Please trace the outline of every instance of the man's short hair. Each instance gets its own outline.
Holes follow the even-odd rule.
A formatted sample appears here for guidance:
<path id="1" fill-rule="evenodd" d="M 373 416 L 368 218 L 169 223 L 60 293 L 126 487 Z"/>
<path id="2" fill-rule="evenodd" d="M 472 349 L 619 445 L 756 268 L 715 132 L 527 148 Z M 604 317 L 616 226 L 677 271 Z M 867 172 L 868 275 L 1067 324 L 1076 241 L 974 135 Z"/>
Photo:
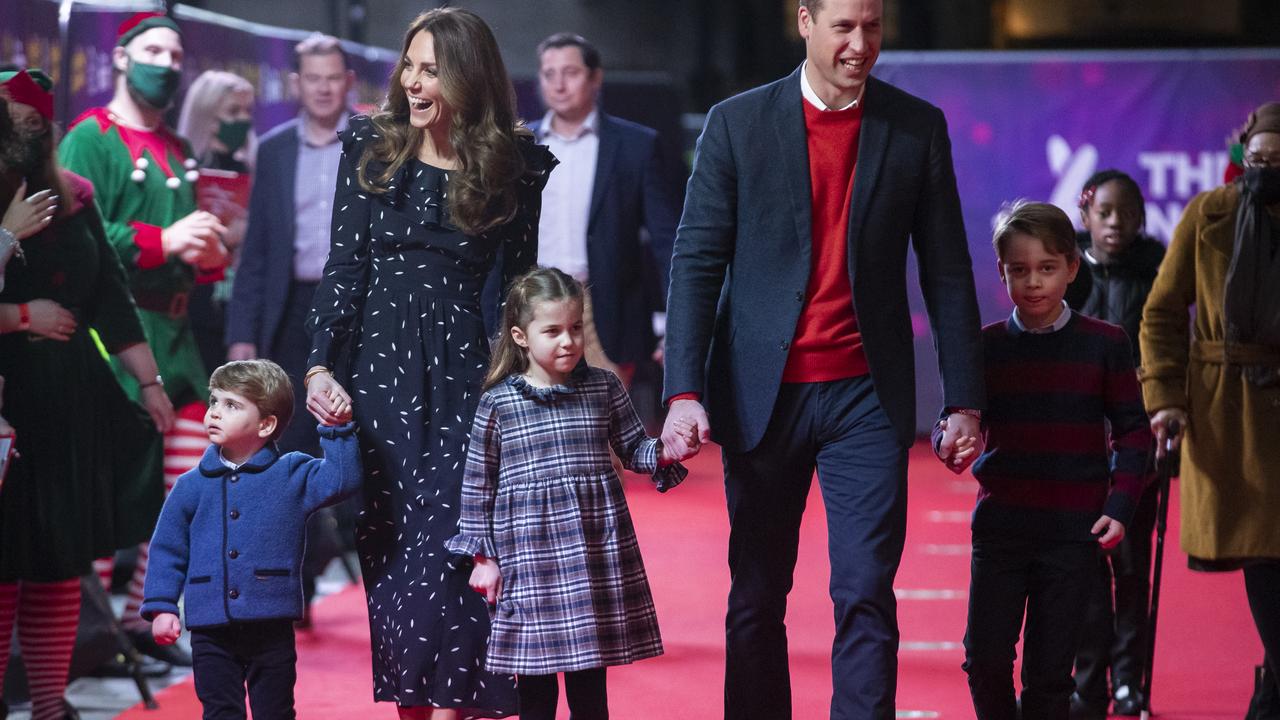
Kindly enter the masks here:
<path id="1" fill-rule="evenodd" d="M 263 418 L 273 415 L 277 418 L 276 428 L 269 440 L 276 441 L 291 421 L 294 410 L 294 396 L 291 381 L 281 366 L 269 360 L 258 359 L 228 362 L 215 370 L 210 377 L 209 389 L 239 394 L 255 405 Z"/>
<path id="2" fill-rule="evenodd" d="M 313 33 L 298 43 L 295 47 L 295 52 L 293 62 L 294 71 L 300 73 L 303 58 L 307 56 L 338 54 L 342 58 L 344 69 L 350 69 L 349 55 L 342 46 L 341 42 L 335 37 L 319 33 Z"/>
<path id="3" fill-rule="evenodd" d="M 1040 240 L 1048 252 L 1066 256 L 1069 261 L 1079 258 L 1079 249 L 1074 228 L 1070 219 L 1064 211 L 1051 204 L 1018 200 L 1002 209 L 993 234 L 993 245 L 997 258 L 1003 263 L 1009 242 L 1016 235 L 1026 235 Z"/>
<path id="4" fill-rule="evenodd" d="M 822 5 L 822 0 L 798 0 L 798 7 L 802 7 L 806 9 L 811 16 L 816 16 L 821 9 Z"/>
<path id="5" fill-rule="evenodd" d="M 552 35 L 541 41 L 537 47 L 537 56 L 540 60 L 547 50 L 569 47 L 575 47 L 579 49 L 584 63 L 588 70 L 594 72 L 602 67 L 600 51 L 590 42 L 580 35 L 569 32 L 561 32 Z"/>

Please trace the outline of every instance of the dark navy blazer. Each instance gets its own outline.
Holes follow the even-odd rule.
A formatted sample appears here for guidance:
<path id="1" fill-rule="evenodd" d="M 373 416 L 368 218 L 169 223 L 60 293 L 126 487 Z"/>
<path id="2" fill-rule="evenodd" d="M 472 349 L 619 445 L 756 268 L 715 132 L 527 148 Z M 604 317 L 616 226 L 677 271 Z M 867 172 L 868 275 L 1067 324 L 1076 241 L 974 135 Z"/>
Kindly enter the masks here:
<path id="1" fill-rule="evenodd" d="M 798 69 L 788 77 L 725 100 L 709 110 L 698 144 L 674 249 L 668 305 L 664 398 L 687 392 L 701 393 L 709 414 L 714 438 L 730 451 L 747 451 L 760 442 L 774 409 L 784 367 L 804 302 L 811 266 L 811 197 L 807 142 Z M 914 251 L 939 359 L 946 406 L 982 409 L 985 405 L 978 309 L 944 115 L 937 108 L 873 77 L 866 86 L 849 226 L 849 271 L 855 307 L 875 390 L 903 446 L 912 443 L 915 432 L 913 331 L 907 293 L 906 256 L 909 244 Z"/>
<path id="2" fill-rule="evenodd" d="M 599 112 L 599 147 L 587 229 L 588 269 L 595 324 L 604 350 L 612 361 L 622 363 L 640 362 L 649 357 L 655 348 L 651 316 L 666 295 L 672 249 L 679 212 L 679 201 L 673 194 L 662 161 L 656 130 Z M 652 255 L 652 267 L 646 261 L 641 229 L 648 231 L 648 250 Z M 540 121 L 529 126 L 541 138 Z"/>
<path id="3" fill-rule="evenodd" d="M 273 444 L 265 447 L 234 471 L 221 462 L 218 445 L 210 445 L 198 466 L 180 476 L 162 510 L 152 540 L 141 615 L 150 621 L 159 613 L 178 613 L 178 597 L 185 596 L 185 620 L 188 628 L 210 627 L 245 621 L 301 618 L 304 604 L 300 569 L 305 545 L 305 528 L 308 515 L 357 491 L 363 478 L 354 423 L 333 427 L 318 427 L 325 458 L 317 459 L 296 451 L 281 456 Z"/>
<path id="4" fill-rule="evenodd" d="M 295 226 L 295 183 L 299 151 L 299 119 L 294 119 L 272 129 L 261 139 L 258 150 L 246 232 L 227 312 L 225 338 L 227 345 L 240 342 L 254 343 L 260 356 L 268 355 L 282 319 L 293 279 Z"/>

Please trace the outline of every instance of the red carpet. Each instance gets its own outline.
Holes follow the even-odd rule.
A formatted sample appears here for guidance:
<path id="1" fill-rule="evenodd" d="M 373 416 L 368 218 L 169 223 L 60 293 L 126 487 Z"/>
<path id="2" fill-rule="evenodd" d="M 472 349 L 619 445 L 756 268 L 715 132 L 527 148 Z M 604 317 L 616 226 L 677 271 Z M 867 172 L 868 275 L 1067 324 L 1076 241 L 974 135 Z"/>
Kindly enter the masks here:
<path id="1" fill-rule="evenodd" d="M 725 562 L 727 531 L 718 451 L 710 449 L 690 463 L 690 479 L 664 496 L 647 489 L 642 478 L 628 478 L 629 498 L 659 612 L 667 655 L 632 666 L 610 670 L 611 715 L 618 720 L 659 716 L 666 720 L 719 718 L 721 714 L 724 609 L 728 578 Z M 968 576 L 968 517 L 976 486 L 969 476 L 957 477 L 944 470 L 922 444 L 912 453 L 908 540 L 898 581 L 902 635 L 898 698 L 900 717 L 972 718 L 964 673 L 960 669 Z M 1261 647 L 1253 631 L 1240 574 L 1210 575 L 1189 573 L 1177 544 L 1176 496 L 1167 547 L 1153 704 L 1158 716 L 1172 720 L 1212 720 L 1243 717 L 1252 687 L 1252 666 L 1261 660 Z M 368 659 L 368 635 L 363 594 L 354 588 L 322 600 L 315 612 L 315 630 L 299 634 L 298 713 L 302 719 L 395 718 L 394 708 L 372 703 Z M 791 660 L 795 717 L 801 720 L 827 718 L 831 684 L 829 660 L 833 623 L 826 591 L 828 576 L 823 513 L 815 484 L 802 534 L 800 558 L 789 613 Z M 192 685 L 189 680 L 159 693 L 160 711 L 133 708 L 119 717 L 140 720 L 200 717 Z"/>

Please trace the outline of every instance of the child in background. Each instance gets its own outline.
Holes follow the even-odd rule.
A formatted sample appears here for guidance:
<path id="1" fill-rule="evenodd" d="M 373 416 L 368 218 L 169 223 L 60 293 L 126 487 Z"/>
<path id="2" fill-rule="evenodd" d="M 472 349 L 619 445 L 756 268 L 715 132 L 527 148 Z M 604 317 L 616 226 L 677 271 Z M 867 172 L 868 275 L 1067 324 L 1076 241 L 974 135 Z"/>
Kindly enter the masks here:
<path id="1" fill-rule="evenodd" d="M 210 399 L 203 423 L 211 443 L 197 467 L 183 474 L 163 506 L 152 541 L 142 616 L 151 621 L 154 638 L 162 645 L 174 644 L 181 632 L 177 601 L 183 596 L 187 626 L 190 630 L 196 692 L 207 718 L 245 717 L 246 684 L 253 718 L 294 718 L 293 689 L 296 677 L 293 621 L 304 615 L 300 570 L 306 519 L 312 513 L 355 492 L 361 484 L 361 469 L 354 423 L 319 428 L 325 459 L 316 459 L 298 451 L 282 455 L 274 444 L 293 414 L 293 391 L 286 373 L 272 361 L 254 360 L 227 363 L 214 371 L 209 381 Z"/>
<path id="2" fill-rule="evenodd" d="M 1140 499 L 1123 541 L 1100 559 L 1097 584 L 1088 604 L 1075 666 L 1076 693 L 1072 698 L 1071 717 L 1075 720 L 1103 720 L 1113 699 L 1116 715 L 1139 716 L 1144 702 L 1140 690 L 1146 652 L 1152 539 L 1157 510 L 1155 486 L 1150 484 Z M 1083 257 L 1082 270 L 1067 291 L 1067 303 L 1074 310 L 1123 327 L 1129 338 L 1135 366 L 1142 365 L 1137 340 L 1144 305 L 1166 251 L 1163 244 L 1142 232 L 1146 210 L 1140 187 L 1129 175 L 1117 170 L 1103 170 L 1090 177 L 1082 190 L 1079 207 L 1085 230 L 1076 235 Z M 1112 681 L 1108 688 L 1108 667 Z"/>
<path id="3" fill-rule="evenodd" d="M 575 720 L 599 720 L 608 717 L 605 668 L 660 655 L 663 651 L 653 603 L 622 486 L 610 460 L 610 447 L 629 470 L 652 474 L 660 492 L 681 483 L 687 472 L 657 439 L 647 438 L 621 382 L 613 373 L 583 364 L 583 287 L 557 268 L 538 268 L 517 279 L 508 293 L 499 334 L 472 430 L 464 476 L 460 530 L 446 545 L 451 554 L 476 563 L 469 584 L 485 595 L 494 612 L 485 666 L 491 672 L 516 674 L 522 720 L 554 720 L 558 698 L 557 673 L 563 672 L 569 709 Z"/>
<path id="4" fill-rule="evenodd" d="M 974 462 L 972 445 L 940 459 L 958 473 L 973 460 L 973 473 L 981 485 L 972 521 L 973 545 L 964 666 L 978 720 L 1015 720 L 1020 716 L 1013 683 L 1015 648 L 1025 618 L 1021 718 L 1066 718 L 1074 685 L 1071 675 L 1084 605 L 1097 578 L 1098 548 L 1110 548 L 1121 540 L 1142 490 L 1152 441 L 1127 338 L 1120 328 L 1069 310 L 1062 299 L 1080 264 L 1072 223 L 1060 209 L 1044 203 L 1016 203 L 997 227 L 993 238 L 1000 275 L 1016 308 L 1009 319 L 983 328 L 988 403 L 982 421 L 986 449 Z M 935 427 L 935 449 L 942 431 Z"/>

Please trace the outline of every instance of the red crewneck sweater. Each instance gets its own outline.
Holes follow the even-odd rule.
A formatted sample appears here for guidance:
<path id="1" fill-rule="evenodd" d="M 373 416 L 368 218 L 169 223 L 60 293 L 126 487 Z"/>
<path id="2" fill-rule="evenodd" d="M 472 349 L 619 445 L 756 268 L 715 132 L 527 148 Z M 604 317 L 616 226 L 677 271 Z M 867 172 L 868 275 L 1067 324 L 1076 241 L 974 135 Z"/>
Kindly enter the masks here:
<path id="1" fill-rule="evenodd" d="M 782 382 L 822 382 L 860 376 L 869 372 L 853 304 L 849 270 L 849 221 L 862 115 L 861 105 L 850 109 L 822 111 L 802 99 L 806 127 L 811 187 L 811 270 L 805 301 L 782 377 Z"/>

